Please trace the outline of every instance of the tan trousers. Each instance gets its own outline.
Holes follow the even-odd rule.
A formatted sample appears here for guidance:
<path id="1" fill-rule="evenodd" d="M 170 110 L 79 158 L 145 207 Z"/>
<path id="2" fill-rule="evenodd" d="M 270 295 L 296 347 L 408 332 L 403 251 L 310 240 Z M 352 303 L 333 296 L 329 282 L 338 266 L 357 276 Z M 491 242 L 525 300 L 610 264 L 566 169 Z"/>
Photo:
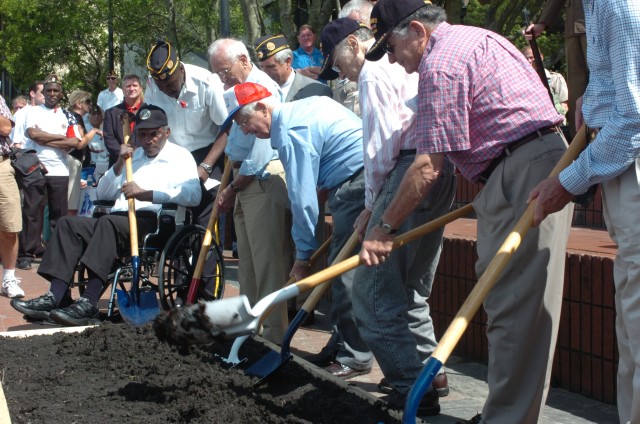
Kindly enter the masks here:
<path id="1" fill-rule="evenodd" d="M 488 371 L 489 394 L 482 413 L 483 423 L 505 423 L 534 424 L 538 422 L 541 408 L 546 399 L 561 310 L 566 245 L 572 218 L 573 204 L 549 216 L 539 226 L 530 230 L 499 279 L 484 301 L 484 307 L 488 317 L 487 335 L 489 346 Z M 546 178 L 565 150 L 566 142 L 559 135 L 552 133 L 525 144 L 503 160 L 493 173 L 473 204 L 477 217 L 478 234 L 476 271 L 478 276 L 482 274 L 527 207 L 526 201 L 530 191 L 537 183 Z"/>
<path id="2" fill-rule="evenodd" d="M 279 160 L 269 162 L 267 170 L 272 175 L 264 180 L 255 179 L 250 184 L 237 194 L 234 213 L 234 219 L 237 239 L 239 260 L 238 277 L 240 285 L 240 293 L 247 296 L 252 306 L 268 294 L 282 288 L 288 279 L 293 256 L 293 244 L 291 240 L 291 221 L 283 166 Z M 263 337 L 274 343 L 281 343 L 288 324 L 285 302 L 275 309 L 263 323 Z"/>
<path id="3" fill-rule="evenodd" d="M 640 423 L 640 224 L 640 159 L 636 159 L 635 163 L 620 176 L 602 184 L 604 218 L 611 238 L 619 248 L 614 263 L 614 272 L 616 316 L 616 331 L 619 354 L 617 390 L 617 405 L 621 423 Z"/>

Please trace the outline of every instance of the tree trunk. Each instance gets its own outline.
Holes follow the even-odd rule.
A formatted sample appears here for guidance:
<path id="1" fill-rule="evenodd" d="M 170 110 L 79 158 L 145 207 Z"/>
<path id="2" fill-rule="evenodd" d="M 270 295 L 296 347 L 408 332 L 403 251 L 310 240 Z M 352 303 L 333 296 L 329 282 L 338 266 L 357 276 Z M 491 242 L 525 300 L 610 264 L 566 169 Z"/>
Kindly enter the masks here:
<path id="1" fill-rule="evenodd" d="M 248 47 L 253 47 L 253 41 L 261 35 L 264 27 L 262 23 L 262 19 L 260 14 L 260 10 L 256 0 L 240 0 L 240 4 L 242 9 L 245 26 L 245 32 L 244 39 L 245 43 Z M 248 49 L 252 52 L 252 48 Z"/>
<path id="2" fill-rule="evenodd" d="M 280 18 L 281 30 L 289 42 L 292 48 L 295 43 L 296 39 L 296 29 L 294 25 L 294 22 L 292 10 L 292 0 L 278 0 L 279 14 Z"/>

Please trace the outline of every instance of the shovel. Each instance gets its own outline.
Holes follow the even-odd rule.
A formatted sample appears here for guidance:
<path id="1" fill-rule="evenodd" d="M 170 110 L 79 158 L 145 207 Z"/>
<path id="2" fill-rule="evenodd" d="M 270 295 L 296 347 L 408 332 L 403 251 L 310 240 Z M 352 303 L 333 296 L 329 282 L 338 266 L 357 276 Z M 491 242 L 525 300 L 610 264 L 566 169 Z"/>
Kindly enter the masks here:
<path id="1" fill-rule="evenodd" d="M 186 300 L 186 304 L 190 305 L 194 303 L 201 281 L 201 277 L 208 253 L 211 246 L 215 226 L 218 220 L 217 205 L 214 198 L 214 205 L 206 230 L 198 257 L 195 269 L 190 283 Z M 222 192 L 227 186 L 229 181 L 232 168 L 232 162 L 227 159 L 218 191 L 218 193 Z M 222 284 L 223 282 L 217 280 L 216 284 Z M 213 292 L 213 293 L 217 293 L 217 286 Z"/>
<path id="2" fill-rule="evenodd" d="M 229 354 L 228 358 L 222 358 L 223 361 L 234 366 L 243 361 L 239 359 L 238 353 L 241 346 L 249 337 L 249 335 L 243 335 L 235 339 Z M 332 237 L 329 237 L 316 251 L 309 260 L 312 266 L 326 253 L 330 245 Z M 275 309 L 275 305 L 266 310 L 259 320 L 261 324 L 270 314 Z M 295 282 L 294 278 L 292 277 L 284 284 L 287 286 Z M 303 306 L 303 309 L 307 304 L 308 300 Z"/>
<path id="3" fill-rule="evenodd" d="M 403 415 L 403 423 L 415 424 L 417 411 L 420 401 L 436 375 L 450 355 L 485 298 L 495 284 L 522 240 L 532 225 L 535 202 L 531 202 L 478 281 L 441 339 L 433 353 L 427 360 L 421 373 L 412 387 L 407 397 Z M 550 178 L 556 176 L 574 160 L 584 148 L 586 140 L 584 124 L 550 174 Z"/>
<path id="4" fill-rule="evenodd" d="M 311 294 L 307 299 L 287 329 L 281 347 L 280 353 L 274 351 L 270 351 L 259 360 L 246 370 L 246 373 L 260 378 L 259 383 L 291 360 L 293 356 L 290 352 L 290 344 L 294 335 L 309 314 L 322 297 L 330 285 L 328 282 L 316 286 Z M 348 257 L 358 244 L 359 240 L 359 233 L 356 229 L 345 244 L 332 263 L 337 264 Z"/>
<path id="5" fill-rule="evenodd" d="M 197 304 L 181 308 L 175 308 L 157 318 L 154 327 L 158 338 L 172 344 L 181 345 L 187 343 L 207 343 L 217 336 L 238 336 L 254 332 L 259 324 L 260 316 L 273 304 L 286 300 L 357 267 L 362 264 L 360 257 L 356 255 L 293 284 L 268 295 L 259 301 L 252 309 L 246 296 L 239 296 Z M 469 204 L 428 223 L 422 225 L 395 238 L 393 248 L 396 249 L 408 243 L 421 237 L 430 231 L 469 214 L 474 208 Z"/>
<path id="6" fill-rule="evenodd" d="M 138 244 L 137 222 L 135 212 L 135 199 L 131 198 L 128 201 L 128 214 L 130 230 L 131 263 L 132 271 L 131 289 L 128 293 L 122 289 L 117 289 L 117 300 L 120 313 L 124 320 L 130 324 L 136 326 L 142 325 L 154 319 L 160 312 L 156 291 L 147 291 L 141 292 L 139 287 L 140 271 L 140 262 Z M 130 138 L 130 131 L 129 116 L 126 112 L 122 117 L 124 140 L 124 144 L 129 144 Z M 130 157 L 125 160 L 126 180 L 129 183 L 133 181 L 132 158 Z"/>

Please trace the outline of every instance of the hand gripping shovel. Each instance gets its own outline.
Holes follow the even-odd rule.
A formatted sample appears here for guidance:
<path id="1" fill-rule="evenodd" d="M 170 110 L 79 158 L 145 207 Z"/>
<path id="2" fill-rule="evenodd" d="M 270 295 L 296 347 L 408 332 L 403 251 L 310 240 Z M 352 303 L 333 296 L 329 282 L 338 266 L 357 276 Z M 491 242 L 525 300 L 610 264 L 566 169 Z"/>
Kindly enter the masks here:
<path id="1" fill-rule="evenodd" d="M 310 276 L 292 285 L 283 288 L 261 299 L 252 309 L 245 295 L 207 302 L 201 302 L 196 305 L 172 309 L 166 314 L 159 316 L 154 326 L 158 338 L 172 344 L 180 345 L 192 343 L 207 343 L 217 336 L 237 336 L 251 333 L 255 331 L 259 323 L 261 315 L 272 305 L 293 297 L 302 292 L 310 289 L 348 271 L 353 269 L 362 264 L 359 256 L 355 255 L 348 259 Z M 451 221 L 469 214 L 473 209 L 472 205 L 467 205 L 437 219 L 422 225 L 395 238 L 393 248 L 396 249 Z"/>
<path id="2" fill-rule="evenodd" d="M 319 301 L 330 285 L 328 281 L 315 287 L 313 291 L 288 327 L 281 345 L 280 353 L 274 351 L 270 351 L 245 371 L 247 374 L 259 377 L 260 382 L 275 372 L 292 359 L 293 355 L 290 352 L 290 344 L 294 335 L 311 311 Z M 332 263 L 336 264 L 347 258 L 352 252 L 358 244 L 359 234 L 356 229 L 345 244 Z"/>
<path id="3" fill-rule="evenodd" d="M 214 198 L 214 205 L 206 230 L 191 281 L 187 295 L 186 304 L 191 306 L 194 302 L 200 285 L 203 270 L 211 245 L 215 226 L 218 220 L 217 205 Z M 232 162 L 227 159 L 218 191 L 218 193 L 222 192 L 227 186 L 229 181 L 232 168 Z M 216 284 L 222 284 L 225 282 L 217 281 Z M 213 292 L 217 294 L 217 286 Z"/>
<path id="4" fill-rule="evenodd" d="M 234 366 L 243 361 L 238 357 L 239 350 L 242 345 L 249 337 L 249 335 L 243 335 L 235 339 L 229 354 L 228 358 L 222 358 L 223 361 Z M 330 245 L 332 237 L 329 237 L 316 251 L 309 260 L 312 266 L 326 253 Z M 261 324 L 270 314 L 274 310 L 276 305 L 273 305 L 261 316 L 260 321 Z M 284 284 L 287 286 L 295 282 L 294 278 L 292 277 Z M 303 308 L 308 303 L 304 303 Z"/>
<path id="5" fill-rule="evenodd" d="M 417 411 L 420 401 L 436 375 L 450 355 L 486 296 L 495 284 L 522 240 L 532 225 L 535 202 L 531 202 L 478 281 L 441 339 L 433 353 L 427 360 L 421 373 L 412 387 L 407 397 L 403 415 L 403 424 L 415 423 Z M 585 146 L 586 139 L 584 126 L 582 126 L 578 133 L 550 174 L 550 178 L 556 176 L 576 158 Z"/>
<path id="6" fill-rule="evenodd" d="M 139 287 L 140 271 L 140 259 L 138 255 L 138 243 L 137 222 L 135 212 L 135 199 L 128 199 L 128 214 L 130 230 L 131 261 L 132 273 L 131 287 L 128 293 L 125 290 L 117 289 L 117 296 L 118 308 L 123 319 L 130 324 L 137 326 L 142 325 L 154 319 L 160 311 L 156 291 L 147 291 L 141 292 Z M 130 133 L 129 116 L 126 112 L 122 116 L 124 140 L 124 144 L 128 144 L 130 140 Z M 131 156 L 125 160 L 126 180 L 128 183 L 133 181 L 132 161 Z"/>

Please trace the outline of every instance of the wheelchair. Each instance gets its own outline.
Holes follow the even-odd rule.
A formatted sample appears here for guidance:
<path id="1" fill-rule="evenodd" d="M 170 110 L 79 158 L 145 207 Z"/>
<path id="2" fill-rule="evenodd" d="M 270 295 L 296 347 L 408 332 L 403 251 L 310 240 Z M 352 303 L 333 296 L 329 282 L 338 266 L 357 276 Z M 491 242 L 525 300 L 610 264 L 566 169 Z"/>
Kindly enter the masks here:
<path id="1" fill-rule="evenodd" d="M 145 235 L 139 248 L 140 267 L 139 278 L 141 292 L 148 291 L 158 291 L 161 308 L 165 310 L 186 304 L 188 292 L 206 231 L 204 227 L 194 224 L 189 210 L 175 204 L 163 204 L 157 214 L 157 231 Z M 221 249 L 213 239 L 206 258 L 195 301 L 217 300 L 223 297 L 225 284 L 225 267 Z M 107 309 L 107 320 L 117 321 L 119 317 L 115 300 L 116 289 L 127 290 L 126 284 L 132 281 L 133 271 L 129 252 L 121 252 L 121 256 L 117 258 L 104 290 L 111 289 Z M 86 270 L 79 264 L 72 287 L 77 286 L 82 295 L 87 281 Z M 115 202 L 96 200 L 92 217 L 98 218 L 108 212 Z"/>

